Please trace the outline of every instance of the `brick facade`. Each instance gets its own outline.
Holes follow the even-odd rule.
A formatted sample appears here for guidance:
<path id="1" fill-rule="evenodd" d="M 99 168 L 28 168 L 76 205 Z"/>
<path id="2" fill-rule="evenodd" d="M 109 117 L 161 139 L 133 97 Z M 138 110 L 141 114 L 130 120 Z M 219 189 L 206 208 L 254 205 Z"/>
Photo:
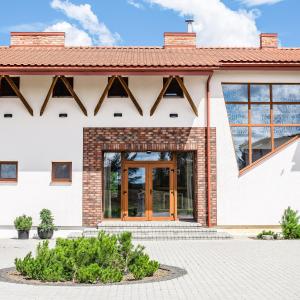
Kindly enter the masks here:
<path id="1" fill-rule="evenodd" d="M 103 190 L 103 152 L 110 151 L 195 151 L 195 209 L 195 220 L 203 225 L 207 225 L 207 194 L 206 139 L 206 128 L 84 128 L 83 137 L 83 226 L 96 226 L 103 218 L 102 206 Z M 216 132 L 215 128 L 211 128 L 211 224 L 216 226 L 217 220 L 216 153 Z"/>
<path id="2" fill-rule="evenodd" d="M 196 48 L 196 34 L 194 33 L 189 33 L 185 32 L 179 33 L 174 33 L 170 32 L 169 34 L 168 32 L 164 34 L 164 47 L 167 48 Z"/>
<path id="3" fill-rule="evenodd" d="M 20 46 L 24 47 L 25 46 L 29 47 L 38 46 L 55 46 L 64 47 L 65 45 L 65 33 L 61 32 L 12 32 L 11 34 L 10 45 L 13 46 Z"/>
<path id="4" fill-rule="evenodd" d="M 260 36 L 260 47 L 263 48 L 278 48 L 278 34 L 264 33 L 263 32 Z"/>

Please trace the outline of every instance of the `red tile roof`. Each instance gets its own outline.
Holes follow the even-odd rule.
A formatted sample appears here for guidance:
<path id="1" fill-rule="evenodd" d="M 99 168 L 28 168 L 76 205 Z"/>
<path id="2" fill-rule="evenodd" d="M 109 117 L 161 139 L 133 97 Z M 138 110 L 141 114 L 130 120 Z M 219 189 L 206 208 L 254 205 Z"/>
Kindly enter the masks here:
<path id="1" fill-rule="evenodd" d="M 300 66 L 300 49 L 291 49 L 285 48 L 271 49 L 249 48 L 204 48 L 186 49 L 180 48 L 170 49 L 166 49 L 159 47 L 58 47 L 0 47 L 0 71 L 11 68 L 24 70 L 52 68 L 59 69 L 82 69 L 83 72 L 85 68 L 96 69 L 114 70 L 119 69 L 168 69 L 201 70 L 225 68 L 232 65 L 261 65 Z"/>

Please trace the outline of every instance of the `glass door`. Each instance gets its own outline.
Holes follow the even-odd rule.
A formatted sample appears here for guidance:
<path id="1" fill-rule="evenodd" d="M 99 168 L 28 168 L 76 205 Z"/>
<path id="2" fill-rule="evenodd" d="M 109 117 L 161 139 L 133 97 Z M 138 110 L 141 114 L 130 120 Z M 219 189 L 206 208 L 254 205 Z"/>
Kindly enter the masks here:
<path id="1" fill-rule="evenodd" d="M 148 192 L 147 173 L 147 167 L 142 165 L 136 165 L 131 165 L 125 166 L 124 172 L 125 174 L 124 191 L 123 191 L 125 203 L 125 210 L 123 216 L 124 220 L 148 220 L 148 201 L 147 196 Z"/>
<path id="2" fill-rule="evenodd" d="M 150 211 L 149 220 L 175 220 L 174 203 L 174 168 L 169 165 L 155 165 L 151 164 L 149 168 L 149 173 L 150 189 L 149 193 Z"/>

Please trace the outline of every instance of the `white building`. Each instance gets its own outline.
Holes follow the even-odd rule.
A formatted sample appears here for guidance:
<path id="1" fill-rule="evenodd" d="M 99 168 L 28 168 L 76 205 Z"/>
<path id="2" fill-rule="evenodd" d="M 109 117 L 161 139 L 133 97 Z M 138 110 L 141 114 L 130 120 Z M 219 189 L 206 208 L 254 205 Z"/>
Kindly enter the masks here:
<path id="1" fill-rule="evenodd" d="M 15 217 L 24 213 L 32 216 L 36 226 L 41 208 L 51 208 L 58 226 L 95 226 L 104 219 L 139 220 L 170 220 L 192 218 L 203 225 L 277 225 L 285 207 L 300 209 L 300 146 L 298 136 L 300 132 L 300 49 L 279 48 L 276 34 L 261 34 L 261 48 L 197 48 L 195 33 L 165 33 L 164 47 L 64 47 L 64 33 L 40 33 L 12 33 L 10 47 L 0 47 L 0 226 L 12 225 Z"/>

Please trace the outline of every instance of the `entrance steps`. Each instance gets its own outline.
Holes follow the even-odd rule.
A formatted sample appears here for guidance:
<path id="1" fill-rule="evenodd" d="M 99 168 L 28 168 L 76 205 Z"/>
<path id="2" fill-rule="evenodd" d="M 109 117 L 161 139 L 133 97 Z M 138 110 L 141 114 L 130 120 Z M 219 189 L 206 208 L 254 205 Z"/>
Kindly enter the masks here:
<path id="1" fill-rule="evenodd" d="M 206 240 L 229 239 L 233 237 L 225 232 L 219 232 L 213 228 L 203 228 L 200 224 L 193 222 L 176 221 L 170 222 L 123 222 L 107 221 L 99 224 L 97 229 L 84 229 L 83 234 L 84 237 L 97 237 L 98 232 L 102 230 L 110 234 L 119 234 L 125 231 L 131 232 L 134 240 Z"/>

